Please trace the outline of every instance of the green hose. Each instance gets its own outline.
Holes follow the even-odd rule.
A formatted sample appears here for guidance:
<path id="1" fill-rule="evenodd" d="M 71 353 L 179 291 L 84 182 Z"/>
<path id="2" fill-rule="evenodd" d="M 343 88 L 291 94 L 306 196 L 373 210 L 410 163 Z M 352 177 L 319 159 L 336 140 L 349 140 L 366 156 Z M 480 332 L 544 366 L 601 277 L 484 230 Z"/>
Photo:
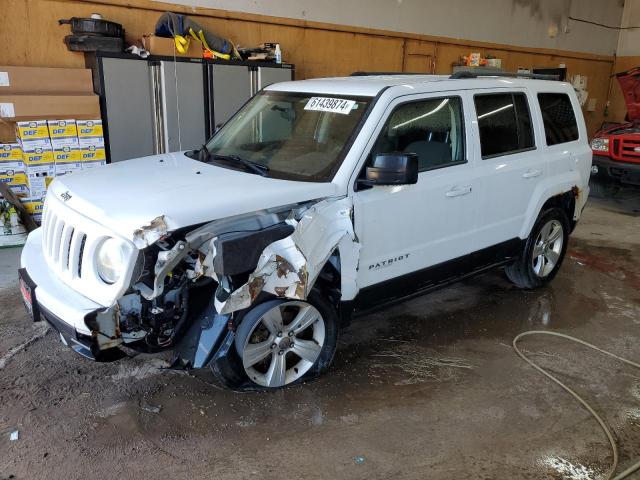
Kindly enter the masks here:
<path id="1" fill-rule="evenodd" d="M 537 335 L 547 335 L 559 337 L 581 344 L 636 368 L 640 369 L 640 364 L 623 358 L 589 343 L 574 337 L 565 334 L 549 331 L 526 331 L 516 336 L 512 343 L 515 352 L 526 362 L 541 373 L 561 387 L 585 407 L 596 420 L 604 432 L 611 446 L 613 453 L 613 462 L 605 480 L 620 480 L 626 478 L 631 474 L 640 468 L 640 461 L 634 464 L 616 476 L 614 476 L 617 469 L 619 460 L 618 451 L 612 432 L 597 412 L 580 396 L 569 387 L 558 379 L 528 358 L 518 349 L 517 344 L 520 339 L 526 336 Z"/>

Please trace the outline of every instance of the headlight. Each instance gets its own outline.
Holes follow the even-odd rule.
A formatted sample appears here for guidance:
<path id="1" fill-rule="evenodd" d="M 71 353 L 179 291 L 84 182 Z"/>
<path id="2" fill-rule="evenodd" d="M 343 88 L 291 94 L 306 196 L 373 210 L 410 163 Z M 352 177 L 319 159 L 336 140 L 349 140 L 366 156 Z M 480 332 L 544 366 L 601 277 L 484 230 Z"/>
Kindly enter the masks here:
<path id="1" fill-rule="evenodd" d="M 593 151 L 604 152 L 608 152 L 609 150 L 609 139 L 607 138 L 594 138 L 591 142 L 591 147 Z"/>
<path id="2" fill-rule="evenodd" d="M 108 238 L 100 245 L 97 251 L 96 264 L 98 274 L 105 283 L 112 284 L 116 283 L 124 272 L 126 265 L 126 246 L 121 242 L 112 238 Z"/>

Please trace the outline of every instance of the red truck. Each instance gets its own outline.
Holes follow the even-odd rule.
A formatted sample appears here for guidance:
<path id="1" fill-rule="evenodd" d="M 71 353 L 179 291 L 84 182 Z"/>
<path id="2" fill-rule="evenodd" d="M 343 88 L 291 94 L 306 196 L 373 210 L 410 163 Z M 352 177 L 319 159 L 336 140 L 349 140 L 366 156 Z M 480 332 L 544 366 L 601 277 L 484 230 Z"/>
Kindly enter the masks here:
<path id="1" fill-rule="evenodd" d="M 597 132 L 591 142 L 591 147 L 593 152 L 592 175 L 596 181 L 598 188 L 613 184 L 623 184 L 640 186 L 640 67 L 636 67 L 630 70 L 616 74 L 616 76 L 622 90 L 627 108 L 626 122 L 606 127 Z"/>

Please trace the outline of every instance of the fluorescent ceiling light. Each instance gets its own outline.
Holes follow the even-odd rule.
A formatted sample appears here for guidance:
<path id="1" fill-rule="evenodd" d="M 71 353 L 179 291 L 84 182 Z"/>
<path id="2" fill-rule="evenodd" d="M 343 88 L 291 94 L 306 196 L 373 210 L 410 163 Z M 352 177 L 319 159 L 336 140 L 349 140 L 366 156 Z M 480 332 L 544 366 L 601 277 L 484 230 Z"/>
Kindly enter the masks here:
<path id="1" fill-rule="evenodd" d="M 444 99 L 443 101 L 432 110 L 426 113 L 397 125 L 392 128 L 396 129 L 431 115 L 437 112 L 443 108 L 449 101 L 449 99 Z"/>
<path id="2" fill-rule="evenodd" d="M 488 116 L 490 116 L 501 111 L 514 107 L 512 102 L 511 104 L 505 105 L 494 110 L 483 114 L 478 116 L 478 119 L 482 119 Z"/>

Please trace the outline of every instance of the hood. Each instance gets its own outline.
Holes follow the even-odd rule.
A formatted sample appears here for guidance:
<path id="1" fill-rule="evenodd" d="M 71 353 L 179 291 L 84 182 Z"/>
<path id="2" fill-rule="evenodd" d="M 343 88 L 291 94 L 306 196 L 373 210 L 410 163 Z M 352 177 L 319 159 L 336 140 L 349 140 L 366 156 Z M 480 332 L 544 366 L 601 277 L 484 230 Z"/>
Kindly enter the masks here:
<path id="1" fill-rule="evenodd" d="M 48 195 L 54 195 L 65 200 L 66 205 L 106 227 L 115 233 L 129 240 L 133 240 L 136 232 L 154 223 L 155 219 L 162 218 L 168 231 L 223 218 L 294 203 L 334 196 L 337 188 L 334 184 L 291 181 L 263 177 L 243 171 L 214 166 L 194 160 L 181 153 L 172 153 L 152 156 L 120 162 L 94 169 L 57 177 L 50 186 Z"/>
<path id="2" fill-rule="evenodd" d="M 634 122 L 640 120 L 640 67 L 636 67 L 630 70 L 616 74 L 616 76 L 624 97 L 627 109 L 629 121 Z"/>

